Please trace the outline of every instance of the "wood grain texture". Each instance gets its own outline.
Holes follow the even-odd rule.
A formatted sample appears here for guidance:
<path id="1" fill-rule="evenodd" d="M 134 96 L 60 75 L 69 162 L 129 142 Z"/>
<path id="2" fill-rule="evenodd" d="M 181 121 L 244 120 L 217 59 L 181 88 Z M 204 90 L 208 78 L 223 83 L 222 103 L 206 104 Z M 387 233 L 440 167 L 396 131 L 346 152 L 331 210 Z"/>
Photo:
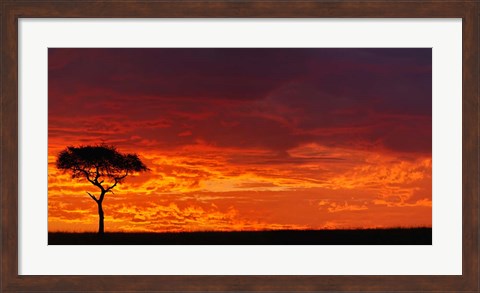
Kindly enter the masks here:
<path id="1" fill-rule="evenodd" d="M 479 46 L 479 1 L 287 1 L 83 1 L 22 1 L 4 0 L 0 6 L 1 28 L 1 81 L 0 85 L 1 101 L 1 237 L 1 292 L 34 291 L 54 292 L 59 291 L 77 292 L 82 291 L 104 292 L 109 291 L 203 291 L 282 291 L 286 292 L 315 291 L 365 291 L 384 292 L 388 291 L 431 292 L 445 291 L 456 292 L 479 292 L 479 235 L 478 231 L 479 209 Z M 17 203 L 18 189 L 18 116 L 17 20 L 23 17 L 41 18 L 52 17 L 104 17 L 108 18 L 127 17 L 268 17 L 296 17 L 300 18 L 327 17 L 432 17 L 463 18 L 463 216 L 463 275 L 459 276 L 18 276 Z"/>

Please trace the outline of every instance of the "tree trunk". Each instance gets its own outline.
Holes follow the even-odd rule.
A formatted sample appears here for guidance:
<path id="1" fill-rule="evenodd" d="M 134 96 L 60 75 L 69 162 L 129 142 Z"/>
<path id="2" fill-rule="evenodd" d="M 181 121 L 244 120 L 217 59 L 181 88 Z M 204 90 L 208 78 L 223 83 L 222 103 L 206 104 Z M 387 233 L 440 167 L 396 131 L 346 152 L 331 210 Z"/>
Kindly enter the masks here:
<path id="1" fill-rule="evenodd" d="M 100 201 L 97 202 L 98 207 L 99 221 L 99 228 L 98 233 L 100 234 L 104 234 L 104 214 L 102 206 L 102 202 Z"/>

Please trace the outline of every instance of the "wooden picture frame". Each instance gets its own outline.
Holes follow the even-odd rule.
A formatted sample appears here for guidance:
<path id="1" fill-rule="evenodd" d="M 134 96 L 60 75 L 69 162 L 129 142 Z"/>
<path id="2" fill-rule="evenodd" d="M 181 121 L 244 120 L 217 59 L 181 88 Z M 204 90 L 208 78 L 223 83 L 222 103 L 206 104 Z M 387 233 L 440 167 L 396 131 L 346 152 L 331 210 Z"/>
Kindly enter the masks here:
<path id="1" fill-rule="evenodd" d="M 480 2 L 474 0 L 454 1 L 309 1 L 177 1 L 173 0 L 157 1 L 116 1 L 102 0 L 98 1 L 64 0 L 4 0 L 1 4 L 1 119 L 1 245 L 2 249 L 1 276 L 1 290 L 6 292 L 29 291 L 66 291 L 70 292 L 81 291 L 285 291 L 293 292 L 308 291 L 418 291 L 431 292 L 435 291 L 479 292 L 479 254 L 478 235 L 479 163 L 479 33 Z M 456 276 L 240 276 L 36 276 L 18 275 L 18 116 L 18 18 L 161 18 L 165 17 L 184 18 L 228 18 L 232 17 L 249 18 L 449 18 L 463 18 L 463 95 L 462 99 L 463 139 L 462 144 L 463 200 L 462 275 Z"/>

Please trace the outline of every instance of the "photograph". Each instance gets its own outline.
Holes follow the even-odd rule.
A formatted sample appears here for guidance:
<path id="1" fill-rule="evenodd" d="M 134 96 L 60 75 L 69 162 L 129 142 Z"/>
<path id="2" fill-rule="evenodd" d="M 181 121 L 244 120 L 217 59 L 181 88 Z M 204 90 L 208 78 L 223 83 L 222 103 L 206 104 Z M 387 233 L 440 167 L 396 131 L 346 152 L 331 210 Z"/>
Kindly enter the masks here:
<path id="1" fill-rule="evenodd" d="M 479 276 L 480 96 L 479 44 L 480 3 L 471 0 L 285 1 L 254 0 L 180 1 L 3 0 L 0 10 L 2 42 L 0 97 L 2 258 L 0 292 L 476 292 L 480 290 Z"/>
<path id="2" fill-rule="evenodd" d="M 61 48 L 49 47 L 48 52 L 48 245 L 432 245 L 432 48 Z"/>

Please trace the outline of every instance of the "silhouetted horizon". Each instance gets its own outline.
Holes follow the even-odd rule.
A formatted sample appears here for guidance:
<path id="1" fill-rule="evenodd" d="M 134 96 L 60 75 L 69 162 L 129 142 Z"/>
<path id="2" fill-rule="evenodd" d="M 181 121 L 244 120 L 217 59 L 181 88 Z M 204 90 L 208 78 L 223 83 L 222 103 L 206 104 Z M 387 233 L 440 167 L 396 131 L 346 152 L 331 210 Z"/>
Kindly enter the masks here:
<path id="1" fill-rule="evenodd" d="M 176 232 L 154 233 L 137 233 L 107 232 L 100 236 L 96 233 L 49 233 L 48 245 L 432 245 L 432 228 L 398 228 L 396 229 L 358 229 L 350 230 L 346 229 L 336 230 L 281 230 L 259 231 L 228 231 Z"/>

